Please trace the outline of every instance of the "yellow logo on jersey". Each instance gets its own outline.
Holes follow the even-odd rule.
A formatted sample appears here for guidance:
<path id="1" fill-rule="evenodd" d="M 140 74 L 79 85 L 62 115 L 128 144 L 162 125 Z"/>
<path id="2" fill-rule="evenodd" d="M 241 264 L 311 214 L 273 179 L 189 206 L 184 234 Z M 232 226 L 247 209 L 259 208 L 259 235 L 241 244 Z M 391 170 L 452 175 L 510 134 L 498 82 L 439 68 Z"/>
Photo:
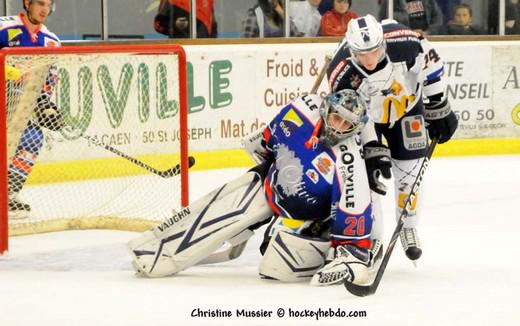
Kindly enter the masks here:
<path id="1" fill-rule="evenodd" d="M 403 86 L 398 82 L 394 79 L 391 84 L 389 88 L 381 91 L 382 95 L 386 96 L 391 94 L 396 96 L 400 94 L 403 89 Z"/>
<path id="2" fill-rule="evenodd" d="M 20 29 L 9 29 L 8 32 L 8 42 L 12 42 L 17 37 L 22 34 L 22 30 Z"/>
<path id="3" fill-rule="evenodd" d="M 415 100 L 415 96 L 410 95 L 408 96 L 401 96 L 400 100 L 395 97 L 389 97 L 385 98 L 383 105 L 383 116 L 380 123 L 389 123 L 390 121 L 391 108 L 394 107 L 396 111 L 395 116 L 395 120 L 400 119 L 406 113 L 406 109 L 410 103 L 411 103 Z"/>
<path id="4" fill-rule="evenodd" d="M 303 123 L 303 121 L 301 119 L 293 109 L 292 109 L 288 111 L 283 118 L 284 121 L 289 121 L 293 123 L 298 127 L 300 127 Z"/>

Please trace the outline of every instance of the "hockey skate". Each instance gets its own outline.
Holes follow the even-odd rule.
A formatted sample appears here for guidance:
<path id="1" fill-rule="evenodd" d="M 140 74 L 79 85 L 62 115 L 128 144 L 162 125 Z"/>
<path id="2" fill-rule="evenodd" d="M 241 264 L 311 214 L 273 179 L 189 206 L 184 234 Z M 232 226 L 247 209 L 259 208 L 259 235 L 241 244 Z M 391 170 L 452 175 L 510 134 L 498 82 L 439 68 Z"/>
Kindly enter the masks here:
<path id="1" fill-rule="evenodd" d="M 420 258 L 422 254 L 422 251 L 419 237 L 416 228 L 405 228 L 403 227 L 400 232 L 401 243 L 407 257 L 414 262 Z"/>
<path id="2" fill-rule="evenodd" d="M 25 203 L 22 201 L 17 197 L 10 197 L 8 203 L 8 209 L 9 213 L 8 214 L 9 218 L 18 219 L 20 219 L 27 218 L 31 210 L 31 208 L 29 204 Z"/>
<path id="3" fill-rule="evenodd" d="M 356 284 L 363 284 L 367 282 L 370 262 L 370 251 L 364 248 L 360 248 L 350 244 L 348 245 L 339 245 L 335 250 L 335 258 L 319 270 L 313 277 L 311 281 L 311 285 L 316 286 L 323 286 L 343 283 L 346 279 Z"/>

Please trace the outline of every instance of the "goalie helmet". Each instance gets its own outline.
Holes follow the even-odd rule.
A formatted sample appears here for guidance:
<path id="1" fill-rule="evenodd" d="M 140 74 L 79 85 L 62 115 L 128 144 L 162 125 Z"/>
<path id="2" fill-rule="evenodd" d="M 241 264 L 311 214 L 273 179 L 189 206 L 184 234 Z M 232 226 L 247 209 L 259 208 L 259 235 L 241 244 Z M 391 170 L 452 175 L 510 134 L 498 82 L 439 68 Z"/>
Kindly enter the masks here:
<path id="1" fill-rule="evenodd" d="M 320 108 L 320 112 L 323 122 L 323 128 L 320 139 L 332 146 L 356 133 L 359 133 L 368 120 L 367 109 L 366 103 L 360 98 L 354 90 L 348 89 L 344 89 L 326 96 Z"/>
<path id="2" fill-rule="evenodd" d="M 381 25 L 372 15 L 368 14 L 368 15 L 353 19 L 349 22 L 346 34 L 347 44 L 350 50 L 354 53 L 365 53 L 370 52 L 380 47 L 384 47 L 385 43 L 383 29 Z"/>
<path id="3" fill-rule="evenodd" d="M 49 16 L 50 15 L 55 11 L 55 2 L 54 0 L 50 0 L 51 2 L 51 8 L 49 12 Z M 26 0 L 22 0 L 23 8 L 27 11 L 28 11 L 28 7 L 26 5 Z M 34 0 L 27 0 L 27 1 L 29 4 L 33 3 Z"/>

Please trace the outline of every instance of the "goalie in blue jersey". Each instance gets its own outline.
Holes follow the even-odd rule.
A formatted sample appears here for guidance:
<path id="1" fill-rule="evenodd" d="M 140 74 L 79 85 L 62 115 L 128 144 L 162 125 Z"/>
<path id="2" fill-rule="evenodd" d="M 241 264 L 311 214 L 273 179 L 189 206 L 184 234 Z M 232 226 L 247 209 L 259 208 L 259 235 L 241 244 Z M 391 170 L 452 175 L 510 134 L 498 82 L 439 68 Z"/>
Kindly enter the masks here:
<path id="1" fill-rule="evenodd" d="M 381 243 L 372 243 L 371 234 L 373 217 L 370 188 L 365 164 L 378 162 L 383 176 L 389 176 L 391 166 L 390 159 L 382 153 L 372 151 L 364 152 L 361 144 L 377 138 L 372 128 L 363 128 L 369 122 L 365 104 L 353 90 L 343 90 L 322 98 L 317 95 L 303 95 L 282 109 L 266 128 L 244 140 L 245 147 L 259 164 L 241 177 L 220 187 L 129 243 L 135 269 L 139 274 L 150 277 L 169 276 L 201 262 L 214 262 L 234 258 L 239 255 L 247 240 L 259 226 L 269 223 L 261 250 L 263 254 L 258 273 L 264 277 L 286 281 L 310 280 L 312 285 L 324 285 L 340 283 L 347 279 L 359 284 L 367 283 L 369 270 L 381 252 Z M 216 251 L 227 242 L 232 250 L 220 252 Z"/>

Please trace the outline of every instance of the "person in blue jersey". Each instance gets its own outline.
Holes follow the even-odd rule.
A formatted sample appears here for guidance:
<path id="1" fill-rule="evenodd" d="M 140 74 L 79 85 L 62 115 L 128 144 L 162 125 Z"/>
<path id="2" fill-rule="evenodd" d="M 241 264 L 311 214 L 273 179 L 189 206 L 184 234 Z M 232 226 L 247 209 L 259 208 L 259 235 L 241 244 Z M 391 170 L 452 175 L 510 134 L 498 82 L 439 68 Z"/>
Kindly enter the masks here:
<path id="1" fill-rule="evenodd" d="M 303 95 L 281 110 L 262 132 L 260 136 L 252 137 L 253 142 L 246 142 L 246 148 L 258 162 L 271 162 L 263 184 L 266 197 L 275 217 L 267 229 L 261 249 L 264 256 L 260 269 L 262 275 L 280 279 L 279 273 L 270 262 L 277 255 L 271 252 L 276 246 L 277 233 L 284 230 L 302 237 L 319 238 L 330 241 L 331 248 L 327 263 L 315 273 L 311 281 L 311 285 L 327 285 L 343 282 L 346 278 L 358 284 L 366 283 L 369 269 L 381 247 L 379 243 L 373 245 L 371 235 L 373 214 L 370 189 L 364 160 L 365 154 L 361 145 L 360 134 L 368 120 L 365 103 L 351 90 L 340 90 L 322 99 L 317 95 Z M 390 173 L 390 157 L 386 159 L 385 175 Z M 373 137 L 373 141 L 377 142 L 374 133 L 363 137 Z"/>
<path id="2" fill-rule="evenodd" d="M 369 103 L 368 113 L 374 124 L 366 127 L 375 130 L 379 142 L 373 143 L 371 139 L 362 139 L 365 150 L 369 150 L 391 156 L 395 190 L 396 216 L 400 216 L 407 197 L 420 169 L 422 158 L 426 155 L 428 144 L 428 133 L 431 139 L 437 138 L 440 144 L 447 142 L 457 129 L 458 121 L 448 102 L 443 76 L 443 63 L 438 53 L 424 37 L 395 21 L 387 20 L 380 23 L 370 14 L 351 21 L 345 37 L 336 50 L 328 70 L 328 80 L 331 91 L 335 92 L 345 89 L 355 90 L 363 100 Z M 401 242 L 408 258 L 414 262 L 422 256 L 422 250 L 417 230 L 419 214 L 416 199 L 413 203 L 400 234 Z M 371 188 L 374 192 L 384 195 L 386 190 L 378 171 L 379 162 L 367 158 L 367 166 Z M 374 238 L 380 238 L 382 234 L 382 226 L 378 222 L 374 228 Z M 381 145 L 381 141 L 384 136 L 388 145 Z M 380 209 L 376 197 L 375 204 L 376 210 Z"/>
<path id="3" fill-rule="evenodd" d="M 63 125 L 62 117 L 54 104 L 50 100 L 53 88 L 56 82 L 56 71 L 55 67 L 50 67 L 48 76 L 45 81 L 40 95 L 34 105 L 34 112 L 33 117 L 28 123 L 26 128 L 23 132 L 14 156 L 10 163 L 8 172 L 9 200 L 8 205 L 10 218 L 24 218 L 30 213 L 31 207 L 20 199 L 19 195 L 37 159 L 43 145 L 44 135 L 42 129 L 59 130 Z M 23 6 L 25 10 L 16 16 L 0 17 L 0 48 L 11 47 L 43 47 L 60 46 L 60 40 L 54 33 L 50 32 L 44 24 L 48 16 L 53 12 L 55 7 L 54 0 L 23 0 Z M 20 87 L 18 81 L 8 78 L 7 82 L 12 84 L 12 88 Z M 16 67 L 6 67 L 11 71 L 16 70 Z"/>
<path id="4" fill-rule="evenodd" d="M 323 98 L 314 94 L 301 95 L 280 110 L 267 126 L 243 138 L 244 147 L 257 164 L 242 176 L 214 190 L 129 243 L 133 265 L 139 275 L 150 277 L 160 277 L 173 275 L 200 262 L 213 263 L 234 259 L 240 255 L 247 241 L 260 226 L 268 224 L 260 250 L 263 255 L 259 267 L 261 277 L 287 282 L 307 281 L 317 286 L 341 283 L 346 279 L 358 284 L 367 283 L 369 272 L 381 256 L 381 245 L 372 241 L 373 207 L 365 160 L 372 153 L 366 153 L 361 146 L 361 135 L 377 143 L 376 134 L 364 126 L 369 123 L 365 104 L 353 90 L 341 90 Z M 379 164 L 385 175 L 390 173 L 391 162 L 388 156 L 385 164 Z M 230 246 L 221 247 L 226 241 Z M 370 134 L 364 135 L 366 129 Z"/>

